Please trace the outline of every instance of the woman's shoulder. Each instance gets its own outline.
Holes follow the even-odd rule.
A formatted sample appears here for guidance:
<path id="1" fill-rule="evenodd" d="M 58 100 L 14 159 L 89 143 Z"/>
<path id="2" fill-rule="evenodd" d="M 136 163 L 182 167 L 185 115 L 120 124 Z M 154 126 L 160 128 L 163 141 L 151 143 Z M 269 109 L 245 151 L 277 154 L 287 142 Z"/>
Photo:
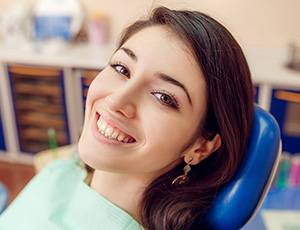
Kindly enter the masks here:
<path id="1" fill-rule="evenodd" d="M 27 196 L 31 197 L 36 196 L 43 196 L 47 194 L 55 194 L 55 191 L 65 191 L 66 193 L 66 188 L 70 188 L 75 186 L 86 178 L 87 174 L 86 169 L 82 166 L 79 158 L 73 158 L 69 159 L 57 159 L 50 162 L 47 166 L 34 176 L 21 192 L 16 199 L 17 201 L 21 197 Z"/>
<path id="2" fill-rule="evenodd" d="M 35 230 L 39 229 L 52 230 L 65 229 L 63 230 L 90 229 L 99 229 L 99 226 L 105 229 L 124 229 L 131 230 L 142 229 L 136 221 L 132 217 L 97 193 L 88 186 L 84 181 L 87 175 L 87 171 L 81 164 L 79 159 L 74 158 L 63 160 L 55 160 L 50 163 L 41 171 L 29 183 L 21 193 L 0 217 L 0 229 L 21 229 L 25 226 L 29 229 Z"/>
<path id="3" fill-rule="evenodd" d="M 23 225 L 33 227 L 30 229 L 56 229 L 45 225 L 46 223 L 50 224 L 48 218 L 51 216 L 56 216 L 56 213 L 65 209 L 72 199 L 72 195 L 80 183 L 82 183 L 87 174 L 85 169 L 80 164 L 80 160 L 76 158 L 71 159 L 57 160 L 52 161 L 31 180 L 16 198 L 9 206 L 0 217 L 0 229 L 3 229 L 4 225 L 8 229 L 15 229 L 23 224 Z M 16 223 L 15 219 L 19 219 Z"/>

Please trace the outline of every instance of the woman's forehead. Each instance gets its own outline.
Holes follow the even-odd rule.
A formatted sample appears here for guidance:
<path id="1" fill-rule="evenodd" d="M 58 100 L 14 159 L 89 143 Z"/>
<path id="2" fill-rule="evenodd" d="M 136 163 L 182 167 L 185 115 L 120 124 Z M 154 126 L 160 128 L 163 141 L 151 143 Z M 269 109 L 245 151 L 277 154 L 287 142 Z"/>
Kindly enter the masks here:
<path id="1" fill-rule="evenodd" d="M 195 68 L 201 69 L 194 55 L 192 50 L 183 39 L 172 31 L 172 30 L 165 26 L 152 26 L 143 29 L 132 35 L 121 47 L 126 47 L 130 46 L 131 49 L 136 50 L 137 54 L 139 49 L 143 51 L 138 55 L 142 55 L 144 54 L 148 56 L 152 54 L 156 55 L 156 59 L 164 59 L 167 55 L 170 61 L 173 57 L 173 59 L 178 61 L 178 57 L 175 55 L 179 55 L 180 60 L 185 59 L 189 61 Z M 164 54 L 164 56 L 159 57 L 160 54 Z M 152 50 L 154 52 L 148 52 Z"/>

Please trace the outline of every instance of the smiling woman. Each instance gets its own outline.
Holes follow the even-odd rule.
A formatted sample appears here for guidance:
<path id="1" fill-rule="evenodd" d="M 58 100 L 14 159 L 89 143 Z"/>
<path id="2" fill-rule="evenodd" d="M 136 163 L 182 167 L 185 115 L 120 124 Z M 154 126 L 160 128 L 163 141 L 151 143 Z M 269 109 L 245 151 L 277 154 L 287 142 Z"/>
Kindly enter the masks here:
<path id="1" fill-rule="evenodd" d="M 176 36 L 172 37 L 164 27 L 155 26 L 142 30 L 130 39 L 119 49 L 115 53 L 112 58 L 111 63 L 92 83 L 89 90 L 84 128 L 79 145 L 79 151 L 83 160 L 91 166 L 96 169 L 95 174 L 102 174 L 106 170 L 116 173 L 131 173 L 126 182 L 130 184 L 131 177 L 135 182 L 138 176 L 142 186 L 168 171 L 180 162 L 185 155 L 182 151 L 187 144 L 194 137 L 200 122 L 205 113 L 206 107 L 206 95 L 205 82 L 201 70 L 192 56 L 187 54 L 185 44 L 179 40 Z M 123 133 L 126 138 L 120 141 L 115 138 L 109 138 L 113 129 L 118 133 Z M 94 123 L 96 119 L 106 121 L 107 129 L 96 127 Z M 198 162 L 195 156 L 193 164 Z M 123 145 L 130 140 L 130 145 Z M 164 57 L 162 60 L 156 57 Z M 189 102 L 193 100 L 193 106 Z M 124 160 L 128 163 L 123 164 Z"/>
<path id="2" fill-rule="evenodd" d="M 199 229 L 199 221 L 213 202 L 216 193 L 232 176 L 238 167 L 244 154 L 253 119 L 253 93 L 249 68 L 240 47 L 226 28 L 207 15 L 192 11 L 177 11 L 160 7 L 154 9 L 150 17 L 136 22 L 126 28 L 121 37 L 120 42 L 108 65 L 93 81 L 88 91 L 84 126 L 78 147 L 81 160 L 94 169 L 91 184 L 83 186 L 82 179 L 86 174 L 76 173 L 78 169 L 69 161 L 50 165 L 43 173 L 53 179 L 46 186 L 51 187 L 58 182 L 65 193 L 59 200 L 65 205 L 55 205 L 58 217 L 51 212 L 51 223 L 66 229 L 139 229 L 160 230 Z M 15 204 L 0 221 L 9 223 L 10 218 L 17 209 Z M 80 222 L 77 226 L 68 217 Z M 63 178 L 68 178 L 67 187 L 63 182 Z M 30 221 L 26 217 L 23 226 Z M 114 219 L 107 220 L 113 215 Z"/>

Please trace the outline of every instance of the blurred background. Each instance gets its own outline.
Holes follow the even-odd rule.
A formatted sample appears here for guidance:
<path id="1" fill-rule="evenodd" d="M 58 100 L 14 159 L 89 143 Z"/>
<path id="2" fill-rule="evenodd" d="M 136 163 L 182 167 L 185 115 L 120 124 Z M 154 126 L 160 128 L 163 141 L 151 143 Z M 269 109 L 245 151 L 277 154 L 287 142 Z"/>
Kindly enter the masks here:
<path id="1" fill-rule="evenodd" d="M 233 34 L 243 48 L 251 69 L 255 91 L 255 100 L 264 109 L 271 112 L 280 125 L 282 138 L 283 150 L 282 159 L 274 182 L 261 211 L 251 224 L 247 225 L 244 229 L 288 229 L 273 227 L 290 226 L 294 229 L 300 229 L 300 199 L 299 195 L 300 177 L 300 53 L 300 46 L 300 0 L 254 0 L 250 1 L 230 0 L 152 0 L 104 1 L 100 0 L 0 0 L 0 180 L 9 191 L 8 205 L 12 201 L 28 181 L 50 161 L 54 158 L 68 158 L 77 154 L 76 146 L 82 127 L 85 99 L 90 82 L 106 65 L 113 51 L 119 34 L 126 25 L 144 15 L 157 5 L 163 5 L 178 9 L 200 10 L 212 16 L 225 25 Z M 278 210 L 280 218 L 270 211 Z M 263 214 L 267 209 L 267 214 Z"/>
<path id="2" fill-rule="evenodd" d="M 133 20 L 139 17 L 150 9 L 154 5 L 162 4 L 168 6 L 178 8 L 186 8 L 200 10 L 208 13 L 220 20 L 232 31 L 241 43 L 248 46 L 271 47 L 285 47 L 290 41 L 300 37 L 300 31 L 297 29 L 300 15 L 299 14 L 300 2 L 296 0 L 290 0 L 287 2 L 280 0 L 265 0 L 261 1 L 257 0 L 250 1 L 228 0 L 227 1 L 217 0 L 163 0 L 152 1 L 150 0 L 133 0 L 123 1 L 113 0 L 109 1 L 99 0 L 81 0 L 80 3 L 85 10 L 89 18 L 95 13 L 105 13 L 109 19 L 110 27 L 109 33 L 111 38 L 115 38 L 124 26 Z M 32 6 L 38 2 L 38 0 L 10 0 L 12 1 L 0 0 L 0 6 L 1 12 L 5 13 L 8 9 L 17 5 L 24 4 Z"/>

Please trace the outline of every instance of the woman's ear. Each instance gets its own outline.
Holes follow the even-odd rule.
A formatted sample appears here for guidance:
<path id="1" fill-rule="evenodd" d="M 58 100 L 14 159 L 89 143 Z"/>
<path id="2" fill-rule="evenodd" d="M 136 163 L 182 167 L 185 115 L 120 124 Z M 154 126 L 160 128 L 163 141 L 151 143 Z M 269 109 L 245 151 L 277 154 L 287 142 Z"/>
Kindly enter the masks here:
<path id="1" fill-rule="evenodd" d="M 214 138 L 211 140 L 203 140 L 202 138 L 198 140 L 183 153 L 184 160 L 185 162 L 189 162 L 189 159 L 192 158 L 194 158 L 193 159 L 190 164 L 192 165 L 196 165 L 197 164 L 209 156 L 214 152 L 220 147 L 222 142 L 219 134 L 216 134 Z"/>

